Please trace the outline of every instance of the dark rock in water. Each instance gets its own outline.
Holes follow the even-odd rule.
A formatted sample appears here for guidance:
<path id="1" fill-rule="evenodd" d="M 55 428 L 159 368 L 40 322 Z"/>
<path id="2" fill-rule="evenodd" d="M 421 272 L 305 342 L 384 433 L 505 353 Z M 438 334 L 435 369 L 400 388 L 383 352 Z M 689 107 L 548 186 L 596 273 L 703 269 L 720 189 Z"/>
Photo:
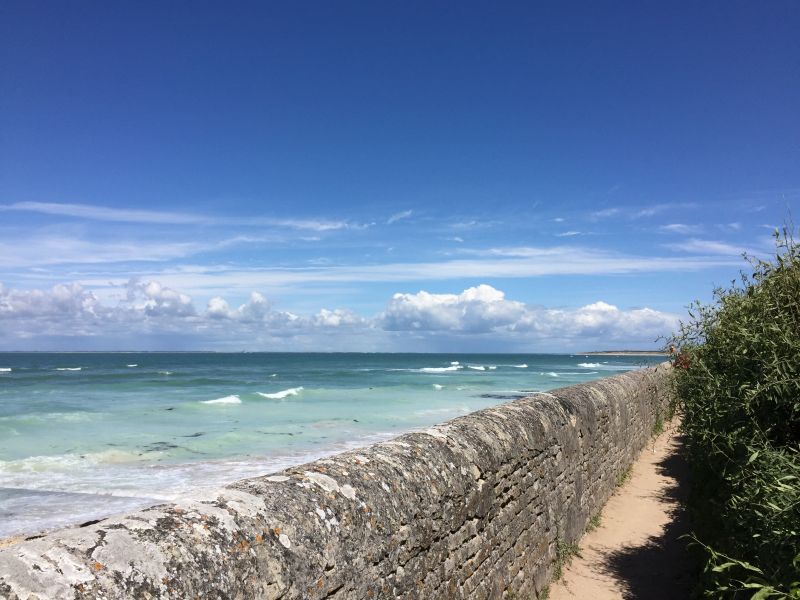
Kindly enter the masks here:
<path id="1" fill-rule="evenodd" d="M 172 443 L 164 442 L 155 442 L 144 446 L 145 452 L 159 452 L 166 451 L 178 448 L 180 447 Z"/>
<path id="2" fill-rule="evenodd" d="M 483 393 L 479 397 L 488 399 L 509 400 L 516 400 L 524 397 L 528 394 L 523 393 L 513 394 L 505 394 L 487 393 Z"/>
<path id="3" fill-rule="evenodd" d="M 94 520 L 91 520 L 81 523 L 78 527 L 82 528 L 86 527 L 100 523 L 103 519 L 98 519 Z"/>
<path id="4" fill-rule="evenodd" d="M 169 411 L 175 410 L 174 409 L 174 407 L 169 407 L 164 410 Z"/>
<path id="5" fill-rule="evenodd" d="M 198 432 L 191 434 L 182 436 L 180 437 L 189 438 L 194 438 L 199 437 L 206 434 L 204 433 L 206 432 Z"/>

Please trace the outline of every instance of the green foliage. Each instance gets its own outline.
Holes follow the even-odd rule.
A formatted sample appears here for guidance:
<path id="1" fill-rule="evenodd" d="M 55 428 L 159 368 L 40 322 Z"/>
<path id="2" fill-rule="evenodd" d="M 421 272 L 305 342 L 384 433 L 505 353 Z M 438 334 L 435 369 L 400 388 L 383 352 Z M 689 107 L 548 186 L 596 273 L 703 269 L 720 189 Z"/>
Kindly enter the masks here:
<path id="1" fill-rule="evenodd" d="M 632 465 L 627 466 L 622 472 L 617 475 L 616 482 L 615 484 L 617 488 L 621 487 L 630 479 L 632 472 Z"/>
<path id="2" fill-rule="evenodd" d="M 541 591 L 538 596 L 539 600 L 548 600 L 550 593 L 550 588 L 549 586 L 545 586 Z"/>
<path id="3" fill-rule="evenodd" d="M 776 235 L 777 254 L 772 261 L 750 260 L 753 272 L 732 283 L 731 288 L 715 290 L 715 304 L 691 306 L 690 321 L 672 341 L 681 348 L 674 369 L 678 405 L 687 442 L 687 454 L 693 473 L 690 506 L 696 543 L 707 559 L 702 582 L 707 597 L 746 598 L 800 598 L 800 249 L 787 229 Z"/>
<path id="4" fill-rule="evenodd" d="M 590 518 L 585 530 L 587 533 L 593 531 L 599 527 L 601 523 L 602 518 L 601 516 L 601 512 L 598 512 Z"/>
<path id="5" fill-rule="evenodd" d="M 656 414 L 656 418 L 653 425 L 652 432 L 651 432 L 653 437 L 659 436 L 664 430 L 664 419 L 659 409 Z"/>
<path id="6" fill-rule="evenodd" d="M 577 543 L 570 543 L 558 538 L 556 541 L 556 555 L 555 568 L 553 578 L 556 581 L 560 580 L 563 575 L 563 568 L 569 564 L 573 557 L 580 556 L 579 547 Z"/>

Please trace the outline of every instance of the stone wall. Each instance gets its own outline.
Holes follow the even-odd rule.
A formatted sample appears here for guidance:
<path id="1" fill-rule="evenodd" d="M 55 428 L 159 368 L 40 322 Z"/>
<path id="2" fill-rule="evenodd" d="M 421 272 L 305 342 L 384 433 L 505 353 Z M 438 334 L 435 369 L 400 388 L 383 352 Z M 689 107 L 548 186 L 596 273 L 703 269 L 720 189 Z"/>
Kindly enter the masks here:
<path id="1" fill-rule="evenodd" d="M 562 389 L 493 407 L 384 443 L 292 468 L 275 475 L 243 480 L 222 489 L 215 500 L 160 505 L 128 515 L 18 543 L 0 551 L 0 598 L 301 598 L 318 599 L 413 598 L 426 599 L 537 598 L 554 569 L 557 539 L 575 542 L 612 493 L 617 480 L 648 441 L 658 412 L 664 413 L 668 402 L 668 365 L 656 367 Z"/>

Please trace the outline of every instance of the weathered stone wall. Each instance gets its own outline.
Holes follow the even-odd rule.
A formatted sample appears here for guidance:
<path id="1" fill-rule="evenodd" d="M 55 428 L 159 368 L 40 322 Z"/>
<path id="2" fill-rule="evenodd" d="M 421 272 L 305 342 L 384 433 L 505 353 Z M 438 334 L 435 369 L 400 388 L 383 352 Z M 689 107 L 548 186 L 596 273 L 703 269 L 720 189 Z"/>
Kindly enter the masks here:
<path id="1" fill-rule="evenodd" d="M 536 598 L 554 570 L 556 540 L 574 541 L 581 537 L 588 519 L 599 511 L 614 489 L 617 478 L 630 464 L 649 439 L 657 413 L 665 410 L 668 400 L 668 366 L 663 365 L 495 406 L 385 443 L 289 469 L 278 474 L 240 481 L 221 490 L 215 501 L 191 501 L 164 505 L 20 543 L 0 551 L 0 598 L 311 598 L 315 599 L 412 598 L 426 599 Z"/>

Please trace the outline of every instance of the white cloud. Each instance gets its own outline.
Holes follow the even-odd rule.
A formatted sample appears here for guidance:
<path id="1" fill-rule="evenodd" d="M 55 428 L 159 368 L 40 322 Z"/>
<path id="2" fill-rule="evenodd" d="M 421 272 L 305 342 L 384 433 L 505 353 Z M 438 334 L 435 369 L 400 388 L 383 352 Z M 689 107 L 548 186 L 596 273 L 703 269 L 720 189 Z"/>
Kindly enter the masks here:
<path id="1" fill-rule="evenodd" d="M 571 230 L 573 231 L 568 231 L 560 233 L 555 234 L 556 237 L 570 237 L 577 236 L 583 234 L 581 233 L 583 232 Z"/>
<path id="2" fill-rule="evenodd" d="M 180 339 L 182 348 L 272 346 L 270 340 L 283 340 L 280 347 L 322 348 L 344 350 L 360 347 L 368 340 L 390 350 L 409 339 L 464 339 L 490 335 L 495 342 L 508 342 L 524 348 L 540 342 L 545 349 L 602 341 L 651 342 L 658 336 L 670 333 L 677 325 L 677 316 L 647 308 L 623 310 L 601 301 L 575 309 L 549 309 L 506 298 L 502 291 L 484 284 L 451 294 L 433 294 L 425 291 L 394 294 L 381 314 L 373 318 L 364 318 L 347 309 L 324 309 L 306 316 L 273 309 L 263 295 L 253 292 L 247 301 L 235 308 L 219 295 L 210 299 L 204 311 L 198 311 L 189 295 L 155 281 L 130 280 L 123 288 L 125 293 L 113 301 L 101 302 L 93 292 L 77 284 L 57 285 L 48 290 L 19 290 L 0 287 L 0 347 L 13 350 L 22 341 L 31 340 L 29 347 L 43 349 L 35 340 L 70 339 L 70 349 L 80 349 L 91 339 L 105 339 L 115 350 L 130 344 L 141 349 L 143 336 L 159 336 L 165 346 L 174 348 L 175 340 Z M 461 347 L 457 341 L 451 341 L 452 349 Z"/>
<path id="3" fill-rule="evenodd" d="M 133 279 L 127 283 L 127 301 L 135 311 L 142 311 L 145 315 L 158 317 L 162 316 L 177 317 L 192 316 L 196 312 L 190 296 L 164 286 L 156 281 L 143 282 Z"/>
<path id="4" fill-rule="evenodd" d="M 90 242 L 74 238 L 60 237 L 33 237 L 18 243 L 0 240 L 0 256 L 2 256 L 2 266 L 8 268 L 71 264 L 98 264 L 122 262 L 159 262 L 184 257 L 218 247 L 219 246 L 193 242 L 153 242 L 143 243 L 110 241 L 106 242 Z"/>
<path id="5" fill-rule="evenodd" d="M 396 222 L 401 220 L 406 219 L 412 216 L 413 212 L 412 210 L 406 210 L 394 214 L 387 220 L 387 224 L 392 224 Z"/>
<path id="6" fill-rule="evenodd" d="M 608 208 L 590 213 L 590 218 L 594 220 L 603 219 L 618 215 L 630 220 L 634 220 L 651 217 L 667 211 L 671 211 L 695 208 L 697 206 L 693 203 L 682 203 L 666 203 L 647 206 L 642 208 L 628 207 L 616 207 Z"/>
<path id="7" fill-rule="evenodd" d="M 35 202 L 18 202 L 10 204 L 0 205 L 0 211 L 21 211 L 58 216 L 65 216 L 97 221 L 173 225 L 195 225 L 216 226 L 220 225 L 285 227 L 290 229 L 309 230 L 320 232 L 343 229 L 359 229 L 367 227 L 367 225 L 338 220 L 317 219 L 277 218 L 258 216 L 235 218 L 187 213 L 116 208 L 83 204 Z"/>
<path id="8" fill-rule="evenodd" d="M 691 225 L 679 223 L 675 223 L 673 224 L 667 224 L 658 227 L 659 231 L 667 233 L 681 234 L 685 235 L 698 234 L 703 231 L 703 226 L 699 225 Z"/>
<path id="9" fill-rule="evenodd" d="M 735 245 L 724 242 L 711 240 L 690 239 L 674 245 L 670 246 L 681 251 L 733 256 L 740 256 L 744 253 L 751 254 L 756 254 L 758 253 L 743 246 Z"/>
<path id="10" fill-rule="evenodd" d="M 137 274 L 143 278 L 156 279 L 172 287 L 194 295 L 208 297 L 216 295 L 247 294 L 254 289 L 268 289 L 317 283 L 435 281 L 454 279 L 476 279 L 525 278 L 552 275 L 589 275 L 632 273 L 682 272 L 718 267 L 741 267 L 742 259 L 729 256 L 682 256 L 648 257 L 614 253 L 592 248 L 563 246 L 559 247 L 500 247 L 484 249 L 458 249 L 459 254 L 477 255 L 475 258 L 446 260 L 438 262 L 395 262 L 368 265 L 316 265 L 304 267 L 247 267 L 223 265 L 203 266 L 197 265 L 153 271 L 141 269 Z M 79 282 L 94 289 L 107 287 L 110 280 L 122 283 L 112 270 L 107 273 L 99 272 L 77 278 Z"/>
<path id="11" fill-rule="evenodd" d="M 575 309 L 546 309 L 506 299 L 502 292 L 487 285 L 482 285 L 457 294 L 433 294 L 423 291 L 413 294 L 395 294 L 381 318 L 384 329 L 395 331 L 421 331 L 455 333 L 489 333 L 528 336 L 537 339 L 582 340 L 633 340 L 648 342 L 674 331 L 678 323 L 677 315 L 646 308 L 622 310 L 613 305 L 600 301 Z"/>
<path id="12" fill-rule="evenodd" d="M 440 331 L 481 332 L 512 323 L 522 315 L 525 306 L 521 303 L 506 300 L 503 293 L 486 284 L 463 290 L 462 294 L 433 294 L 423 291 L 413 294 L 398 293 L 393 296 L 382 317 L 382 327 L 387 330 Z"/>
<path id="13" fill-rule="evenodd" d="M 602 210 L 594 211 L 589 216 L 595 219 L 599 219 L 608 218 L 616 215 L 621 213 L 623 211 L 619 208 L 607 208 Z"/>

